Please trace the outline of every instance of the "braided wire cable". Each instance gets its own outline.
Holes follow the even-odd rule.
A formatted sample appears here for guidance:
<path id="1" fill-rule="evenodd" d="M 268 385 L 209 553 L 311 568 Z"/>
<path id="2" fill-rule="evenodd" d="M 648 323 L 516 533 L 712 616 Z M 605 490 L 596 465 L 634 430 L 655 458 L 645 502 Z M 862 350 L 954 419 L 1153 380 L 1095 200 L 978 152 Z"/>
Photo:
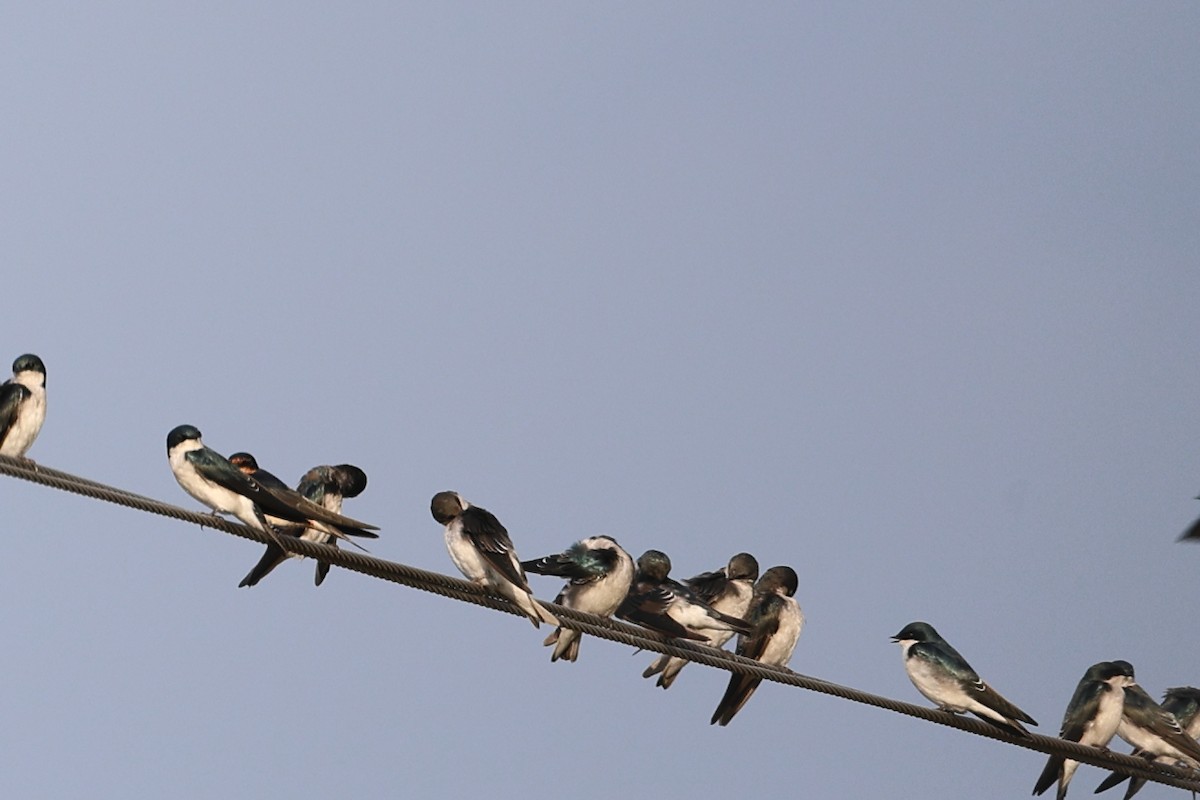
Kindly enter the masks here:
<path id="1" fill-rule="evenodd" d="M 622 622 L 589 614 L 539 600 L 556 614 L 564 626 L 603 639 L 680 658 L 710 667 L 825 694 L 921 719 L 1039 752 L 1061 756 L 1106 769 L 1195 792 L 1200 791 L 1200 772 L 1151 761 L 1043 735 L 1017 736 L 976 719 L 880 696 L 756 661 L 698 643 L 671 638 Z M 266 544 L 276 541 L 287 552 L 318 559 L 348 570 L 469 603 L 520 616 L 525 614 L 506 600 L 471 582 L 353 551 L 286 536 L 274 539 L 271 535 L 208 513 L 192 511 L 21 459 L 0 455 L 0 474 L 138 510 L 185 521 Z"/>

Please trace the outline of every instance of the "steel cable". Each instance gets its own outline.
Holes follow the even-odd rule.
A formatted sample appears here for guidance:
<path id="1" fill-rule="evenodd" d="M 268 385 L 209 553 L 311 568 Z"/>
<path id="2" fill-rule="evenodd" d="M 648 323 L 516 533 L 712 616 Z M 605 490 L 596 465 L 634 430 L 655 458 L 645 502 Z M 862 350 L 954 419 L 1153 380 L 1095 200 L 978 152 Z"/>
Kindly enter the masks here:
<path id="1" fill-rule="evenodd" d="M 825 694 L 903 714 L 1036 751 L 1056 755 L 1195 792 L 1200 791 L 1200 776 L 1194 771 L 1041 735 L 1017 736 L 973 718 L 887 698 L 741 657 L 733 653 L 686 641 L 664 637 L 629 624 L 584 613 L 543 601 L 567 627 L 607 640 L 692 661 L 699 664 Z M 519 616 L 525 615 L 516 606 L 473 583 L 365 554 L 282 535 L 277 543 L 289 552 L 321 560 L 358 573 Z M 0 455 L 0 473 L 52 488 L 218 530 L 265 544 L 275 540 L 268 534 L 211 514 L 188 510 L 25 460 Z"/>

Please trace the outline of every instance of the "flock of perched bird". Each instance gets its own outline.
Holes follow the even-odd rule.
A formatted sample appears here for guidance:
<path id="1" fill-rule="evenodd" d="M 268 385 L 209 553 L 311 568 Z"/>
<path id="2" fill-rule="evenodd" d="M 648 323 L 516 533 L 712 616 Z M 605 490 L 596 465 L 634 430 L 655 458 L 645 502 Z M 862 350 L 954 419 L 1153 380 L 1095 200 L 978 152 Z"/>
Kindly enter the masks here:
<path id="1" fill-rule="evenodd" d="M 760 575 L 758 561 L 747 552 L 734 555 L 725 567 L 679 582 L 669 577 L 671 562 L 663 552 L 649 549 L 635 561 L 613 538 L 600 535 L 581 540 L 560 553 L 521 562 L 505 528 L 493 513 L 467 502 L 457 492 L 443 491 L 431 498 L 431 515 L 442 526 L 450 558 L 466 578 L 508 600 L 538 627 L 544 622 L 556 627 L 543 644 L 554 647 L 550 661 L 577 660 L 582 633 L 561 625 L 552 610 L 533 597 L 526 572 L 566 579 L 555 604 L 602 617 L 614 616 L 668 636 L 691 640 L 719 649 L 737 634 L 736 654 L 782 668 L 789 662 L 805 621 L 795 597 L 799 578 L 790 566 L 773 566 Z M 225 513 L 272 537 L 266 551 L 238 586 L 253 586 L 291 556 L 278 542 L 284 535 L 336 546 L 339 540 L 358 546 L 352 538 L 377 538 L 377 527 L 342 515 L 342 500 L 360 495 L 368 482 L 365 472 L 352 464 L 320 465 L 305 472 L 294 490 L 258 465 L 253 455 L 241 452 L 226 458 L 203 444 L 198 428 L 180 424 L 167 435 L 168 462 L 177 481 L 188 494 L 217 513 Z M 1063 739 L 1104 749 L 1118 735 L 1148 760 L 1200 768 L 1200 688 L 1169 688 L 1160 706 L 1135 682 L 1133 666 L 1124 660 L 1095 663 L 1085 672 L 1068 704 L 1060 732 Z M 971 714 L 1016 736 L 1030 735 L 1022 723 L 1038 723 L 984 682 L 963 657 L 926 622 L 912 622 L 891 638 L 901 646 L 906 673 L 919 692 L 945 711 Z M 23 459 L 39 433 L 46 415 L 45 366 L 38 356 L 26 353 L 13 362 L 13 377 L 0 385 L 0 455 Z M 726 726 L 754 693 L 761 679 L 733 673 L 710 723 Z M 1064 798 L 1078 761 L 1051 755 L 1032 792 L 1039 796 L 1057 781 L 1057 800 Z M 669 689 L 687 660 L 660 654 L 642 674 Z M 1095 789 L 1099 793 L 1131 777 L 1115 771 Z M 330 565 L 317 559 L 315 583 L 322 584 Z M 1133 777 L 1124 797 L 1131 798 L 1146 781 Z M 1199 520 L 1181 538 L 1200 539 Z"/>

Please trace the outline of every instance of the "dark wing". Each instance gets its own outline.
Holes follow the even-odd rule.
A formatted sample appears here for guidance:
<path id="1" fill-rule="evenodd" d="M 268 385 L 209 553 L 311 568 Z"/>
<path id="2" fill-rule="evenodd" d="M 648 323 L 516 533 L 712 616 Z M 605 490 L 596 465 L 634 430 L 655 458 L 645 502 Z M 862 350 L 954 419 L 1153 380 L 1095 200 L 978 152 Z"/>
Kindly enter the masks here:
<path id="1" fill-rule="evenodd" d="M 239 588 L 244 587 L 252 587 L 256 585 L 280 564 L 287 560 L 289 554 L 276 544 L 272 542 L 267 545 L 263 555 L 258 562 L 239 584 Z M 296 525 L 276 531 L 281 535 L 287 535 L 296 537 L 303 533 L 305 527 L 301 525 Z"/>
<path id="2" fill-rule="evenodd" d="M 749 634 L 752 630 L 752 625 L 743 619 L 724 614 L 713 608 L 688 585 L 679 583 L 669 578 L 664 581 L 662 585 L 669 588 L 683 601 L 702 608 L 709 617 L 719 621 L 736 631 L 743 634 Z"/>
<path id="3" fill-rule="evenodd" d="M 494 515 L 484 509 L 474 506 L 469 506 L 462 511 L 460 518 L 463 532 L 486 560 L 493 568 L 516 586 L 527 586 L 526 578 L 519 566 L 514 563 L 514 547 L 505 528 Z"/>
<path id="4" fill-rule="evenodd" d="M 288 489 L 287 485 L 275 475 L 265 470 L 257 469 L 250 476 L 266 489 Z"/>
<path id="5" fill-rule="evenodd" d="M 305 521 L 303 517 L 286 507 L 279 509 L 263 486 L 252 479 L 222 456 L 210 449 L 202 448 L 185 453 L 185 458 L 202 477 L 224 488 L 250 499 L 266 511 L 274 515 L 297 522 Z"/>
<path id="6" fill-rule="evenodd" d="M 1093 793 L 1100 793 L 1120 784 L 1126 780 L 1131 780 L 1130 784 L 1125 794 L 1125 800 L 1129 800 L 1144 786 L 1146 779 L 1132 777 L 1128 774 L 1117 771 L 1114 771 L 1097 786 Z M 1136 749 L 1130 755 L 1145 758 L 1149 761 L 1153 761 L 1154 756 L 1143 751 Z"/>
<path id="7" fill-rule="evenodd" d="M 746 703 L 760 684 L 762 679 L 734 673 L 730 677 L 728 686 L 711 719 L 709 724 L 727 725 Z"/>
<path id="8" fill-rule="evenodd" d="M 287 559 L 287 553 L 277 545 L 269 542 L 263 556 L 247 575 L 243 578 L 237 587 L 254 587 L 276 567 Z"/>
<path id="9" fill-rule="evenodd" d="M 1102 681 L 1089 680 L 1079 683 L 1065 714 L 1060 732 L 1060 737 L 1069 741 L 1079 742 L 1084 734 L 1087 723 L 1095 717 L 1101 699 L 1105 693 L 1114 689 Z M 1123 691 L 1121 688 L 1114 691 Z"/>
<path id="10" fill-rule="evenodd" d="M 24 385 L 9 380 L 0 385 L 0 444 L 3 443 L 16 420 L 19 407 L 22 401 L 33 395 Z"/>
<path id="11" fill-rule="evenodd" d="M 692 632 L 667 615 L 666 611 L 675 599 L 674 594 L 667 587 L 650 585 L 644 583 L 633 586 L 616 613 L 618 617 L 671 637 L 707 641 L 704 635 Z"/>
<path id="12" fill-rule="evenodd" d="M 1191 539 L 1200 539 L 1200 519 L 1198 519 L 1177 539 L 1180 541 Z"/>
<path id="13" fill-rule="evenodd" d="M 264 511 L 274 516 L 280 516 L 287 519 L 295 519 L 299 516 L 297 521 L 310 520 L 322 522 L 335 528 L 347 535 L 369 538 L 378 538 L 377 527 L 331 511 L 309 500 L 299 493 L 281 484 L 280 486 L 264 486 L 265 491 L 270 494 L 275 504 L 287 508 L 291 515 L 276 513 L 260 503 Z"/>
<path id="14" fill-rule="evenodd" d="M 725 589 L 729 581 L 723 569 L 718 571 L 705 572 L 685 580 L 684 583 L 703 601 L 711 604 Z"/>
<path id="15" fill-rule="evenodd" d="M 745 621 L 752 625 L 752 632 L 739 638 L 736 651 L 738 655 L 753 659 L 759 660 L 773 636 L 778 631 L 780 615 L 785 605 L 785 601 L 779 595 L 772 593 L 763 596 L 754 603 Z"/>
<path id="16" fill-rule="evenodd" d="M 1042 772 L 1036 782 L 1032 794 L 1035 795 L 1041 795 L 1057 781 L 1063 764 L 1063 758 L 1059 756 L 1050 756 Z"/>
<path id="17" fill-rule="evenodd" d="M 569 552 L 545 556 L 538 559 L 522 562 L 522 566 L 526 571 L 542 575 L 566 578 L 573 583 L 584 583 L 596 580 L 603 575 L 590 568 L 588 564 L 582 563 Z M 613 556 L 615 561 L 615 551 L 607 549 Z"/>
<path id="18" fill-rule="evenodd" d="M 984 705 L 1012 720 L 1017 720 L 1034 725 L 1038 724 L 1032 717 L 1009 701 L 985 683 L 981 682 L 978 686 L 972 687 L 977 700 Z M 996 723 L 995 719 L 990 722 Z"/>

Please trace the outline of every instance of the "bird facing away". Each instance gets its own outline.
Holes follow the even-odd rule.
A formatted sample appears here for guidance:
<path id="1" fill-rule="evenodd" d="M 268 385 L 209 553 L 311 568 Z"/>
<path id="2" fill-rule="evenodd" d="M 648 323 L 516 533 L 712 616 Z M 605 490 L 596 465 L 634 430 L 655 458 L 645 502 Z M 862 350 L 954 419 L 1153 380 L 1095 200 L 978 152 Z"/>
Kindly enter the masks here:
<path id="1" fill-rule="evenodd" d="M 754 590 L 754 582 L 759 578 L 759 563 L 750 553 L 739 553 L 731 558 L 727 566 L 715 571 L 702 573 L 684 581 L 685 585 L 715 610 L 728 616 L 740 619 L 746 617 Z M 644 679 L 659 675 L 656 685 L 664 689 L 669 688 L 678 674 L 689 661 L 685 659 L 662 654 L 643 673 Z M 703 630 L 707 645 L 719 649 L 734 636 L 733 630 Z"/>
<path id="2" fill-rule="evenodd" d="M 524 562 L 522 566 L 526 571 L 538 574 L 566 578 L 567 582 L 555 600 L 558 605 L 603 617 L 610 617 L 626 597 L 634 575 L 634 565 L 631 556 L 611 537 L 600 535 L 581 540 L 562 553 Z M 551 662 L 561 659 L 572 662 L 577 660 L 582 634 L 578 631 L 560 626 L 545 639 L 544 646 L 554 645 Z"/>
<path id="3" fill-rule="evenodd" d="M 932 626 L 924 622 L 912 622 L 891 638 L 901 645 L 905 669 L 910 679 L 919 692 L 943 710 L 955 713 L 970 712 L 986 722 L 1016 735 L 1030 736 L 1020 722 L 1036 725 L 1036 721 L 986 684 L 959 653 L 940 636 Z"/>
<path id="4" fill-rule="evenodd" d="M 297 484 L 296 491 L 299 495 L 329 511 L 341 515 L 343 498 L 358 496 L 366 488 L 367 478 L 365 472 L 352 464 L 322 465 L 308 470 Z M 255 586 L 276 567 L 291 557 L 300 557 L 287 551 L 272 541 L 258 562 L 239 584 L 239 588 Z M 309 541 L 336 546 L 337 538 L 318 527 L 291 524 L 280 530 L 281 534 L 294 536 Z M 230 456 L 229 461 L 245 473 L 262 481 L 262 475 L 270 475 L 259 469 L 252 454 L 241 452 Z M 315 584 L 320 587 L 330 567 L 328 562 L 317 560 Z"/>
<path id="5" fill-rule="evenodd" d="M 38 356 L 24 353 L 13 362 L 13 377 L 0 384 L 0 455 L 23 458 L 39 434 L 46 416 L 46 377 L 45 366 Z"/>
<path id="6" fill-rule="evenodd" d="M 456 492 L 443 491 L 432 497 L 431 512 L 436 521 L 445 526 L 445 540 L 451 559 L 468 580 L 491 589 L 511 602 L 527 616 L 536 628 L 541 621 L 558 626 L 560 620 L 536 601 L 528 585 L 526 577 L 507 531 L 495 516 L 483 508 L 471 505 Z"/>
<path id="7" fill-rule="evenodd" d="M 1097 662 L 1089 668 L 1079 682 L 1065 712 L 1060 733 L 1062 739 L 1105 749 L 1116 732 L 1121 720 L 1124 704 L 1125 688 L 1134 685 L 1134 669 L 1128 661 Z M 1057 800 L 1064 798 L 1069 784 L 1079 762 L 1062 756 L 1051 755 L 1033 789 L 1033 795 L 1041 795 L 1057 780 Z"/>
<path id="8" fill-rule="evenodd" d="M 1200 744 L 1187 729 L 1196 722 L 1197 699 L 1200 695 L 1195 689 L 1169 689 L 1162 705 L 1157 704 L 1141 686 L 1135 685 L 1126 688 L 1121 720 L 1116 735 L 1134 747 L 1133 754 L 1151 761 L 1170 764 L 1181 763 L 1193 768 L 1200 767 Z M 1126 774 L 1114 770 L 1096 789 L 1098 794 L 1130 778 L 1130 784 L 1125 795 L 1125 800 L 1133 797 L 1145 783 L 1145 778 L 1132 778 Z M 1173 709 L 1177 709 L 1184 717 L 1179 717 Z"/>
<path id="9" fill-rule="evenodd" d="M 767 570 L 757 582 L 747 618 L 753 626 L 752 634 L 739 636 L 736 654 L 770 665 L 782 667 L 788 664 L 804 625 L 804 617 L 794 597 L 798 584 L 798 576 L 791 567 L 777 566 Z M 733 672 L 728 686 L 709 723 L 726 726 L 753 694 L 763 679 Z"/>
<path id="10" fill-rule="evenodd" d="M 190 425 L 181 425 L 171 430 L 167 438 L 168 460 L 173 473 L 183 489 L 194 498 L 217 512 L 230 514 L 249 527 L 277 536 L 274 526 L 269 522 L 268 517 L 284 522 L 315 526 L 339 537 L 352 535 L 376 539 L 375 527 L 331 512 L 305 499 L 272 476 L 266 485 L 232 464 L 225 458 L 202 443 L 200 430 Z"/>

